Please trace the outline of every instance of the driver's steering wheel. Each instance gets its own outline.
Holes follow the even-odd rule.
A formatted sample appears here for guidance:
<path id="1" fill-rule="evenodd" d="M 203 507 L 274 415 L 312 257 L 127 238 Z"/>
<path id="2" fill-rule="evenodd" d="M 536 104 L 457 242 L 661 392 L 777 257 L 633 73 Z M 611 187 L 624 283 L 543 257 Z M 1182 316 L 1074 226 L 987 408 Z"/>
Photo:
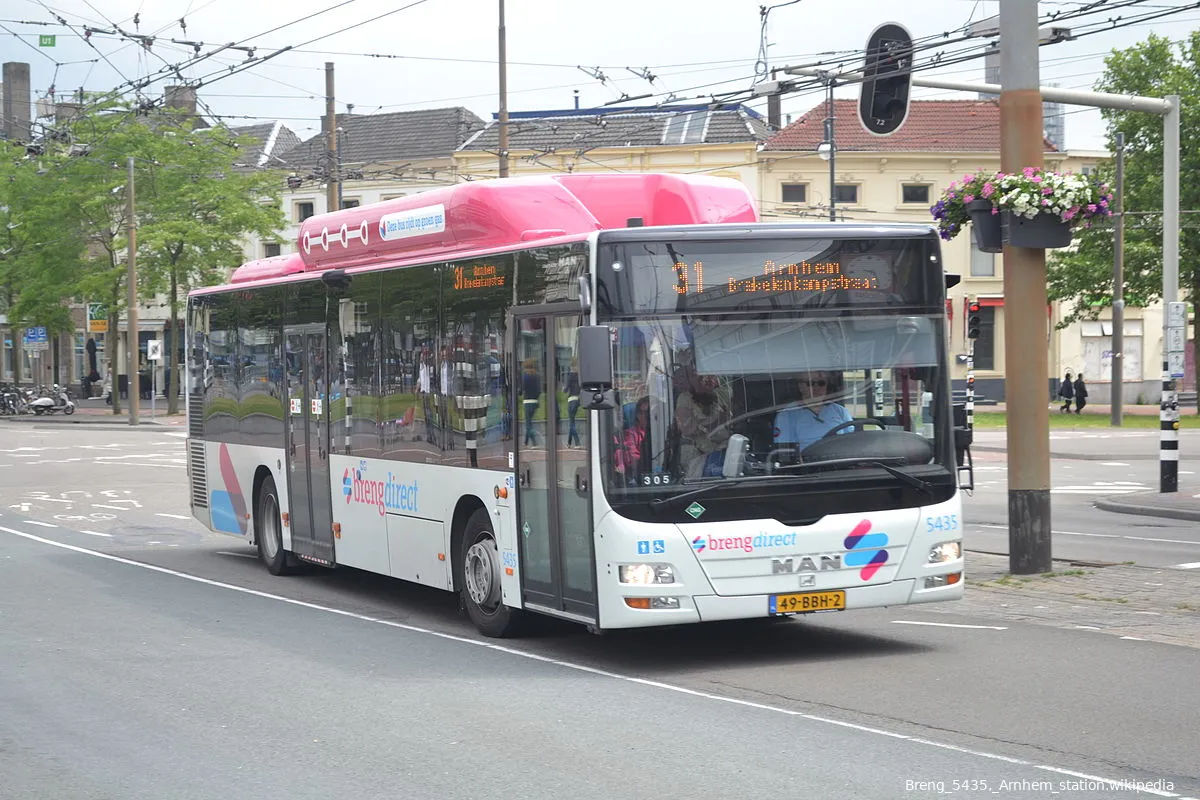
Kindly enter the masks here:
<path id="1" fill-rule="evenodd" d="M 876 418 L 857 418 L 842 423 L 832 428 L 823 435 L 820 439 L 827 439 L 845 429 L 850 428 L 863 431 L 866 425 L 874 425 L 882 430 L 886 430 L 886 425 L 880 420 Z"/>

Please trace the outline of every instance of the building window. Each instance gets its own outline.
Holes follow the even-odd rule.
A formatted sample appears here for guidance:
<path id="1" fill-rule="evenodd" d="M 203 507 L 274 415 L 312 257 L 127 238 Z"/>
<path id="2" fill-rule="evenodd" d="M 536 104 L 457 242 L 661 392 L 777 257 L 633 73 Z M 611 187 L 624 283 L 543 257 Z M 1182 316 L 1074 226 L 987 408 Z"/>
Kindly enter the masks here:
<path id="1" fill-rule="evenodd" d="M 281 247 L 280 243 L 264 243 L 264 257 L 273 257 L 281 255 Z"/>
<path id="2" fill-rule="evenodd" d="M 995 314 L 996 308 L 992 306 L 982 306 L 979 313 L 980 323 L 980 330 L 978 338 L 974 342 L 974 368 L 991 371 L 995 369 Z"/>
<path id="3" fill-rule="evenodd" d="M 995 254 L 982 251 L 978 249 L 972 239 L 970 246 L 970 275 L 973 277 L 995 277 Z"/>
<path id="4" fill-rule="evenodd" d="M 782 184 L 781 188 L 782 192 L 782 202 L 787 203 L 807 203 L 807 184 Z"/>
<path id="5" fill-rule="evenodd" d="M 310 201 L 308 202 L 300 202 L 296 203 L 296 222 L 302 222 L 311 217 L 314 216 L 314 203 Z"/>
<path id="6" fill-rule="evenodd" d="M 349 209 L 356 208 L 360 206 L 360 201 L 357 199 L 343 199 L 341 203 L 341 209 Z"/>
<path id="7" fill-rule="evenodd" d="M 849 184 L 834 185 L 833 198 L 836 203 L 854 205 L 858 203 L 858 186 Z"/>
<path id="8" fill-rule="evenodd" d="M 902 187 L 902 203 L 912 203 L 929 204 L 929 186 L 918 184 L 904 184 Z"/>

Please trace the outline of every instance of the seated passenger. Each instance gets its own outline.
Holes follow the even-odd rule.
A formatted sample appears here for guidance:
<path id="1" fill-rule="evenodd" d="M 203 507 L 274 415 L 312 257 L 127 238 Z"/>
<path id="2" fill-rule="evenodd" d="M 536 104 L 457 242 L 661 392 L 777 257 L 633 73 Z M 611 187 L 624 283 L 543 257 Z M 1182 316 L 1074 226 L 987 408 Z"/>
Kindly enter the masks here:
<path id="1" fill-rule="evenodd" d="M 810 372 L 798 378 L 799 401 L 779 411 L 774 420 L 774 437 L 775 447 L 791 443 L 801 450 L 824 436 L 831 430 L 853 419 L 851 413 L 843 406 L 826 398 L 831 381 L 825 372 Z"/>
<path id="2" fill-rule="evenodd" d="M 679 450 L 680 462 L 687 479 L 720 475 L 724 459 L 723 451 L 730 437 L 729 423 L 731 402 L 728 393 L 715 376 L 699 376 L 694 370 L 682 370 L 676 374 L 677 399 L 675 409 L 675 421 L 679 437 Z"/>

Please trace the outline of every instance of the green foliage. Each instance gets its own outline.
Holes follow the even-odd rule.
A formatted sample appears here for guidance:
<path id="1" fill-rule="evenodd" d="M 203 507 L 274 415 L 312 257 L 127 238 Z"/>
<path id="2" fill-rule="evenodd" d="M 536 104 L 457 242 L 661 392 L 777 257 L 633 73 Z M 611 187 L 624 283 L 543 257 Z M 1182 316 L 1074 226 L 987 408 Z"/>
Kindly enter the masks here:
<path id="1" fill-rule="evenodd" d="M 1126 304 L 1141 308 L 1162 298 L 1162 206 L 1163 118 L 1150 114 L 1106 109 L 1103 113 L 1108 125 L 1109 147 L 1115 149 L 1116 133 L 1124 133 L 1126 147 L 1124 205 L 1126 214 L 1124 264 Z M 1094 87 L 1099 91 L 1158 97 L 1174 94 L 1181 95 L 1181 210 L 1200 210 L 1200 182 L 1187 179 L 1200 171 L 1200 31 L 1194 31 L 1180 44 L 1152 34 L 1146 41 L 1106 57 L 1106 71 Z M 1077 231 L 1072 252 L 1055 253 L 1049 265 L 1049 298 L 1070 304 L 1060 328 L 1080 319 L 1093 319 L 1112 302 L 1113 234 L 1111 225 L 1100 225 Z M 1181 218 L 1180 285 L 1187 299 L 1194 304 L 1200 299 L 1200 218 L 1185 213 Z M 1099 177 L 1112 185 L 1113 167 L 1107 164 Z"/>

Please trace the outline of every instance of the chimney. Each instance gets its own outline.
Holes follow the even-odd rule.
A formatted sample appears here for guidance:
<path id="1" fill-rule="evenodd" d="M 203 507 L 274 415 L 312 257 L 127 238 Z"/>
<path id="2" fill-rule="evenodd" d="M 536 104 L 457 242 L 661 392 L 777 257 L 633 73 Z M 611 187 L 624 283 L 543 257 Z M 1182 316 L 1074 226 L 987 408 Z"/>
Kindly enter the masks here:
<path id="1" fill-rule="evenodd" d="M 185 111 L 189 115 L 196 115 L 197 100 L 195 88 L 184 85 L 169 85 L 164 88 L 164 104 L 165 108 Z"/>
<path id="2" fill-rule="evenodd" d="M 580 107 L 579 90 L 575 88 L 574 93 L 574 108 L 579 109 Z"/>
<path id="3" fill-rule="evenodd" d="M 7 62 L 2 65 L 3 93 L 2 113 L 3 117 L 3 130 L 10 141 L 29 142 L 32 136 L 31 117 L 32 108 L 30 88 L 30 64 L 22 62 Z"/>
<path id="4" fill-rule="evenodd" d="M 779 130 L 781 127 L 781 103 L 782 95 L 779 91 L 768 95 L 768 110 L 767 119 L 769 127 L 773 130 Z M 772 70 L 771 75 L 772 81 L 777 80 L 777 71 Z"/>

